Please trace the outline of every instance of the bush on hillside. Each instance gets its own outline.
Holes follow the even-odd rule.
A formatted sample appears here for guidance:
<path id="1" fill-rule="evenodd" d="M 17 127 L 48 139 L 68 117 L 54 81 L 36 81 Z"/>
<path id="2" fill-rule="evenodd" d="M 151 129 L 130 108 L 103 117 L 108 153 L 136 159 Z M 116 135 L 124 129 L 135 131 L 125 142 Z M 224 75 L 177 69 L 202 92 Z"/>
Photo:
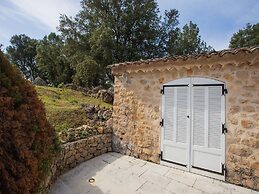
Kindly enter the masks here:
<path id="1" fill-rule="evenodd" d="M 36 193 L 40 186 L 45 175 L 47 175 L 49 164 L 51 163 L 51 159 L 58 146 L 55 133 L 51 125 L 47 122 L 44 107 L 41 101 L 37 98 L 36 91 L 29 81 L 24 79 L 19 71 L 6 60 L 2 52 L 0 52 L 0 193 L 5 194 L 15 194 L 17 193 L 22 194 Z"/>

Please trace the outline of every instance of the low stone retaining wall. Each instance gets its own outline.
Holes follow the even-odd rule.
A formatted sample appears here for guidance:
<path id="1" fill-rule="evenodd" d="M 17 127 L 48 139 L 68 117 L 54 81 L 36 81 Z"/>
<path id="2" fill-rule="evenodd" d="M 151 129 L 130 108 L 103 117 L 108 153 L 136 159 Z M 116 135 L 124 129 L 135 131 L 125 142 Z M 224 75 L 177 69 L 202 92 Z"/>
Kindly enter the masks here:
<path id="1" fill-rule="evenodd" d="M 51 166 L 50 173 L 49 175 L 43 184 L 42 189 L 40 193 L 43 194 L 48 193 L 50 187 L 54 182 L 57 178 L 59 176 L 68 170 L 83 162 L 100 155 L 108 152 L 112 151 L 111 139 L 112 135 L 111 133 L 107 133 L 105 134 L 101 134 L 89 137 L 85 139 L 79 140 L 74 142 L 70 142 L 62 145 L 62 150 L 60 153 L 55 159 Z"/>

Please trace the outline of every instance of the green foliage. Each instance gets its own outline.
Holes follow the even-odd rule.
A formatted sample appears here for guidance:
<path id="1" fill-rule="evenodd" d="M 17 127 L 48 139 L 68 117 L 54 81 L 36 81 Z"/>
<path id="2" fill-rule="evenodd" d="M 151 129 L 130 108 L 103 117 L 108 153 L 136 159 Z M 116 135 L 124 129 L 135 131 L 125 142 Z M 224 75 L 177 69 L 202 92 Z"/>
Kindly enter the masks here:
<path id="1" fill-rule="evenodd" d="M 36 53 L 37 40 L 33 39 L 32 39 L 24 34 L 20 34 L 22 35 L 15 35 L 11 37 L 10 41 L 11 45 L 6 48 L 8 58 L 9 58 L 11 62 L 17 66 L 27 79 L 29 79 L 33 80 L 38 76 L 39 72 L 38 68 L 37 70 L 35 59 Z"/>
<path id="2" fill-rule="evenodd" d="M 239 30 L 238 32 L 234 33 L 232 37 L 231 38 L 229 47 L 231 48 L 235 48 L 246 47 L 255 46 L 259 45 L 259 23 L 252 25 L 248 23 L 244 28 Z"/>
<path id="3" fill-rule="evenodd" d="M 77 63 L 76 69 L 76 73 L 74 77 L 74 82 L 76 85 L 87 86 L 95 86 L 100 84 L 101 76 L 100 78 L 100 73 L 101 69 L 95 60 L 94 60 L 90 57 L 86 57 L 85 60 L 78 64 Z"/>
<path id="4" fill-rule="evenodd" d="M 58 138 L 55 138 L 52 146 L 50 149 L 50 151 L 52 154 L 56 154 L 61 152 L 63 148 L 62 149 L 61 143 Z"/>
<path id="5" fill-rule="evenodd" d="M 122 62 L 158 57 L 162 57 L 166 55 L 177 55 L 198 53 L 211 50 L 212 48 L 208 46 L 201 39 L 197 25 L 191 22 L 185 25 L 182 30 L 177 27 L 179 23 L 179 12 L 175 9 L 165 11 L 163 20 L 160 14 L 156 0 L 82 0 L 81 3 L 82 8 L 75 17 L 69 17 L 61 14 L 59 28 L 61 35 L 51 33 L 38 42 L 36 60 L 37 64 L 36 69 L 40 69 L 40 76 L 51 85 L 56 86 L 72 82 L 84 87 L 93 87 L 99 85 L 107 85 L 111 84 L 113 78 L 110 72 L 106 67 L 111 64 Z M 29 55 L 29 50 L 22 50 L 20 49 L 16 51 L 21 56 Z M 29 68 L 21 68 L 25 65 L 20 65 L 21 70 L 27 75 L 27 72 L 31 72 Z M 9 53 L 13 50 L 9 48 Z M 19 38 L 23 40 L 27 38 Z"/>
<path id="6" fill-rule="evenodd" d="M 40 171 L 41 171 L 46 174 L 50 173 L 51 160 L 50 159 L 46 159 L 42 161 L 41 162 L 39 165 L 39 167 Z"/>
<path id="7" fill-rule="evenodd" d="M 46 110 L 46 114 L 49 121 L 57 132 L 61 131 L 69 129 L 69 128 L 78 127 L 87 123 L 88 119 L 84 111 L 81 107 L 82 104 L 89 104 L 98 105 L 101 107 L 111 108 L 112 105 L 105 103 L 101 100 L 83 95 L 81 92 L 68 89 L 62 89 L 58 88 L 50 87 L 37 86 L 36 88 L 39 98 L 44 102 Z"/>
<path id="8" fill-rule="evenodd" d="M 68 142 L 69 142 L 73 141 L 74 137 L 74 133 L 73 132 L 69 132 L 68 135 Z"/>
<path id="9" fill-rule="evenodd" d="M 189 54 L 198 53 L 211 50 L 212 48 L 207 46 L 205 42 L 201 40 L 198 27 L 191 22 L 183 27 L 183 31 L 177 28 L 179 15 L 178 11 L 174 9 L 165 12 L 164 20 L 162 22 L 159 12 L 158 6 L 156 0 L 109 0 L 105 1 L 99 0 L 81 0 L 82 10 L 73 18 L 62 15 L 60 19 L 59 31 L 66 44 L 67 56 L 69 56 L 71 64 L 75 67 L 75 75 L 74 79 L 75 83 L 85 86 L 90 86 L 98 84 L 104 84 L 111 77 L 110 73 L 106 71 L 105 67 L 110 64 L 127 61 L 131 61 L 156 57 L 162 57 L 168 54 Z M 89 56 L 88 60 L 82 57 L 82 56 Z"/>
<path id="10" fill-rule="evenodd" d="M 107 65 L 118 62 L 136 60 L 162 56 L 163 54 L 161 50 L 159 38 L 161 30 L 159 13 L 157 3 L 153 0 L 133 0 L 114 1 L 110 0 L 106 1 L 97 0 L 83 0 L 81 3 L 82 9 L 75 18 L 70 18 L 65 15 L 61 15 L 59 29 L 63 38 L 66 42 L 67 54 L 76 70 L 75 81 L 80 84 L 90 86 L 102 83 L 103 85 L 112 77 L 106 69 Z M 84 75 L 92 78 L 82 79 L 82 72 L 93 72 L 94 69 L 95 74 Z M 89 59 L 81 58 L 84 56 L 92 57 Z M 94 63 L 97 67 L 92 67 Z"/>
<path id="11" fill-rule="evenodd" d="M 59 84 L 58 85 L 57 87 L 59 88 L 63 88 L 64 87 L 64 83 L 63 82 Z"/>
<path id="12" fill-rule="evenodd" d="M 159 47 L 161 47 L 163 48 L 163 52 L 167 54 L 172 54 L 169 52 L 169 48 L 173 41 L 177 38 L 175 35 L 179 28 L 177 28 L 177 26 L 179 23 L 178 19 L 179 17 L 179 12 L 175 9 L 168 10 L 166 10 L 164 16 L 164 20 L 161 25 L 160 36 L 160 43 Z"/>
<path id="13" fill-rule="evenodd" d="M 201 40 L 201 36 L 199 34 L 199 30 L 198 26 L 191 21 L 189 23 L 184 26 L 183 25 L 182 33 L 179 28 L 177 28 L 171 32 L 171 36 L 168 43 L 168 52 L 172 55 L 182 55 L 193 54 L 197 54 L 202 52 L 211 51 L 213 50 L 213 48 L 209 46 L 207 46 L 205 42 Z"/>
<path id="14" fill-rule="evenodd" d="M 98 56 L 101 54 L 102 58 L 95 58 L 97 62 L 105 65 L 120 61 L 135 60 L 142 58 L 150 58 L 154 56 L 155 48 L 158 49 L 157 40 L 159 33 L 159 20 L 157 3 L 153 0 L 133 0 L 114 1 L 110 0 L 106 1 L 96 0 L 83 0 L 81 3 L 82 9 L 74 19 L 69 18 L 64 15 L 61 17 L 59 29 L 62 33 L 63 37 L 68 40 L 73 39 L 78 41 L 77 46 L 89 51 L 94 56 Z"/>
<path id="15" fill-rule="evenodd" d="M 50 33 L 49 35 L 44 37 L 39 43 L 37 47 L 37 54 L 36 56 L 37 66 L 41 71 L 42 72 L 41 77 L 43 78 L 55 86 L 57 86 L 61 83 L 71 83 L 72 79 L 73 71 L 67 58 L 63 53 L 63 51 L 64 43 L 59 36 L 54 33 Z"/>

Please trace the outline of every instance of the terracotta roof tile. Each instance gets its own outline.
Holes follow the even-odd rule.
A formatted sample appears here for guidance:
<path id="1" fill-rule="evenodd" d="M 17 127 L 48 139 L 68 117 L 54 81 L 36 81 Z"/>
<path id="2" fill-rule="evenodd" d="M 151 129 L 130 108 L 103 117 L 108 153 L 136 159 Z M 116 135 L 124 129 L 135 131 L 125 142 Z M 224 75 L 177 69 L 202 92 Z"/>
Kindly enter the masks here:
<path id="1" fill-rule="evenodd" d="M 259 50 L 259 46 L 255 46 L 253 47 L 247 47 L 232 49 L 227 49 L 219 51 L 214 51 L 206 53 L 197 54 L 187 55 L 171 56 L 160 58 L 155 58 L 143 60 L 129 62 L 124 62 L 111 65 L 108 66 L 108 68 L 114 68 L 124 66 L 132 65 L 147 64 L 158 62 L 162 61 L 165 62 L 169 60 L 175 61 L 180 59 L 184 60 L 191 59 L 196 59 L 201 57 L 205 57 L 209 58 L 215 55 L 222 57 L 223 56 L 227 54 L 231 54 L 235 55 L 240 52 L 246 52 L 251 53 L 255 51 L 255 50 Z"/>

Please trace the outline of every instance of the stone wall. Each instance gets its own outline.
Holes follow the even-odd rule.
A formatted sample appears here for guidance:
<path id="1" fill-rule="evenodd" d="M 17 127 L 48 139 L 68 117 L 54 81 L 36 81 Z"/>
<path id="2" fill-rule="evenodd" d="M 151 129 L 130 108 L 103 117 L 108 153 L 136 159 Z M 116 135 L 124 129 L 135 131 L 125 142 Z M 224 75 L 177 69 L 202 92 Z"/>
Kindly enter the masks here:
<path id="1" fill-rule="evenodd" d="M 196 76 L 215 79 L 225 82 L 228 92 L 226 99 L 226 123 L 228 128 L 228 132 L 226 136 L 226 155 L 227 181 L 258 190 L 259 188 L 259 83 L 259 51 L 258 48 L 255 52 L 249 52 L 241 51 L 237 53 L 230 53 L 223 56 L 215 55 L 216 56 L 171 60 L 161 60 L 148 64 L 142 63 L 135 65 L 129 65 L 114 67 L 113 72 L 115 79 L 113 117 L 113 150 L 125 154 L 130 155 L 157 163 L 160 163 L 160 131 L 161 97 L 160 90 L 163 84 L 176 79 L 193 76 Z"/>
<path id="2" fill-rule="evenodd" d="M 47 178 L 43 184 L 41 193 L 47 193 L 51 185 L 56 179 L 59 176 L 66 171 L 85 161 L 105 153 L 112 151 L 112 145 L 111 141 L 112 137 L 111 133 L 107 133 L 105 134 L 101 134 L 89 137 L 85 139 L 80 140 L 73 142 L 67 143 L 62 145 L 62 149 L 60 153 L 55 159 L 51 166 L 50 173 Z"/>

